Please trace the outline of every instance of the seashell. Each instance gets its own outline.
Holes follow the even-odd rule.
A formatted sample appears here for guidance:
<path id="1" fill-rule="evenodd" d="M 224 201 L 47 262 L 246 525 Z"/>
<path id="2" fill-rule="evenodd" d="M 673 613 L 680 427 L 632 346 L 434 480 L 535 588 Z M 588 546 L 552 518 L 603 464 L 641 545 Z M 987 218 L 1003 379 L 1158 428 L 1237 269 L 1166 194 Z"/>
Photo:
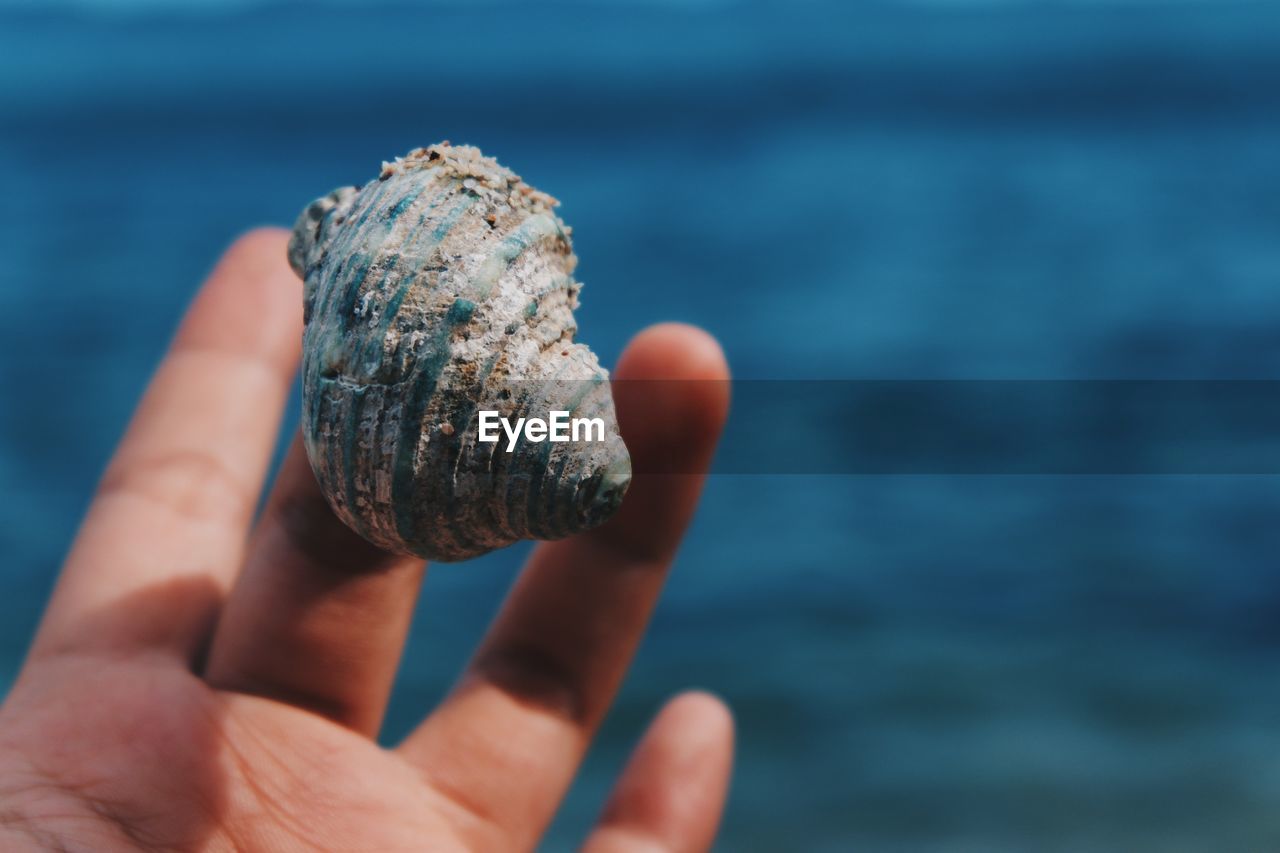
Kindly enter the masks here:
<path id="1" fill-rule="evenodd" d="M 442 561 L 466 559 L 523 539 L 557 539 L 594 527 L 616 512 L 631 477 L 630 458 L 618 432 L 607 372 L 587 347 L 574 341 L 580 284 L 571 276 L 576 263 L 566 226 L 552 211 L 557 202 L 473 148 L 442 143 L 384 164 L 379 177 L 361 187 L 342 188 L 314 202 L 299 217 L 289 247 L 289 263 L 304 280 L 303 431 L 306 450 L 320 487 L 336 514 L 363 537 L 386 549 Z M 556 410 L 603 421 L 603 440 L 539 441 L 525 433 L 509 453 L 506 434 L 495 443 L 479 441 L 479 413 L 488 410 L 508 419 L 547 418 Z"/>

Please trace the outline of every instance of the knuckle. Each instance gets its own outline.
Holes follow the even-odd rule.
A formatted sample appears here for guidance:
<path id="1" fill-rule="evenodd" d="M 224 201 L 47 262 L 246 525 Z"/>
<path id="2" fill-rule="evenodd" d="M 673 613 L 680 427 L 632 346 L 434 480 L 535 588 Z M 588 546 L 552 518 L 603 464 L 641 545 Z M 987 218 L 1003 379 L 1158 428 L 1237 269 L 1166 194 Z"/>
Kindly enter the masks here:
<path id="1" fill-rule="evenodd" d="M 313 570 L 336 575 L 380 571 L 400 565 L 404 559 L 367 541 L 341 521 L 313 483 L 295 482 L 283 488 L 273 500 L 275 504 L 274 516 L 288 547 L 300 556 Z"/>
<path id="2" fill-rule="evenodd" d="M 522 706 L 566 720 L 576 725 L 585 724 L 592 715 L 580 674 L 548 651 L 535 644 L 506 641 L 483 650 L 472 663 L 469 675 L 476 680 L 492 685 Z"/>
<path id="3" fill-rule="evenodd" d="M 127 496 L 161 506 L 190 521 L 214 523 L 238 523 L 251 513 L 255 502 L 255 495 L 228 466 L 213 453 L 193 449 L 129 460 L 108 469 L 99 487 L 99 497 Z"/>

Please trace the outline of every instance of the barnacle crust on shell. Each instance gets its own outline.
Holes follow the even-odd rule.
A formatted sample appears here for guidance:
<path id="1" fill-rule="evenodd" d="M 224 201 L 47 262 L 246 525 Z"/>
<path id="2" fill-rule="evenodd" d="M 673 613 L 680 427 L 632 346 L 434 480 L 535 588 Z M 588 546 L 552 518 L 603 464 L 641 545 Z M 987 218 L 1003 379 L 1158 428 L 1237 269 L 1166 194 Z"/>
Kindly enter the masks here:
<path id="1" fill-rule="evenodd" d="M 607 373 L 587 346 L 574 341 L 579 290 L 568 229 L 552 210 L 558 203 L 473 147 L 441 143 L 384 164 L 378 177 L 361 187 L 343 187 L 313 202 L 298 219 L 289 247 L 289 263 L 304 280 L 303 433 L 308 456 L 322 490 L 338 517 L 379 547 L 438 560 L 462 560 L 523 539 L 557 539 L 600 524 L 616 510 L 631 478 L 630 459 L 618 432 Z M 523 440 L 508 454 L 505 434 L 496 444 L 478 441 L 478 411 L 495 410 L 511 421 L 567 410 L 575 418 L 600 418 L 605 424 L 603 441 L 537 442 Z"/>

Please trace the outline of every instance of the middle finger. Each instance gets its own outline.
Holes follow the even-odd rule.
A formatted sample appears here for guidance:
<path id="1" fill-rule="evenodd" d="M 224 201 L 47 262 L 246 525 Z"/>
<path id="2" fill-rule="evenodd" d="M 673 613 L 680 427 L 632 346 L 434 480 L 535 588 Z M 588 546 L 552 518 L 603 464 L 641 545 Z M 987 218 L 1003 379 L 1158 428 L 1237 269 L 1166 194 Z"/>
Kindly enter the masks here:
<path id="1" fill-rule="evenodd" d="M 216 630 L 205 677 L 215 687 L 274 698 L 313 711 L 373 737 L 378 731 L 408 631 L 426 564 L 417 558 L 393 555 L 369 543 L 343 524 L 328 506 L 311 471 L 300 438 L 295 438 L 252 541 L 244 570 L 228 600 Z"/>

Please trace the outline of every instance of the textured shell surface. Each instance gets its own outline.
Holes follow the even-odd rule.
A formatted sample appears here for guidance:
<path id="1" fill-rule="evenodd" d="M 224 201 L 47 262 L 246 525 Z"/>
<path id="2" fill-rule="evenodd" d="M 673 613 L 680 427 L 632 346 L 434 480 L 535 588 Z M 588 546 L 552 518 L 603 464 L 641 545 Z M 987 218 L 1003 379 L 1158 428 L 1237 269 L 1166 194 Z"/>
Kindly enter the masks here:
<path id="1" fill-rule="evenodd" d="M 362 186 L 339 189 L 312 203 L 298 219 L 289 247 L 289 262 L 305 283 L 302 426 L 306 450 L 321 489 L 337 515 L 366 539 L 389 550 L 445 561 L 470 558 L 521 539 L 559 539 L 600 524 L 615 512 L 631 479 L 630 458 L 618 432 L 608 376 L 588 347 L 574 341 L 579 290 L 568 228 L 553 212 L 556 202 L 474 148 L 441 143 L 385 164 L 379 177 Z M 506 434 L 496 442 L 479 441 L 479 411 L 494 411 L 514 425 L 520 417 L 546 419 L 556 410 L 604 422 L 603 437 L 557 442 L 521 437 L 509 453 Z"/>

